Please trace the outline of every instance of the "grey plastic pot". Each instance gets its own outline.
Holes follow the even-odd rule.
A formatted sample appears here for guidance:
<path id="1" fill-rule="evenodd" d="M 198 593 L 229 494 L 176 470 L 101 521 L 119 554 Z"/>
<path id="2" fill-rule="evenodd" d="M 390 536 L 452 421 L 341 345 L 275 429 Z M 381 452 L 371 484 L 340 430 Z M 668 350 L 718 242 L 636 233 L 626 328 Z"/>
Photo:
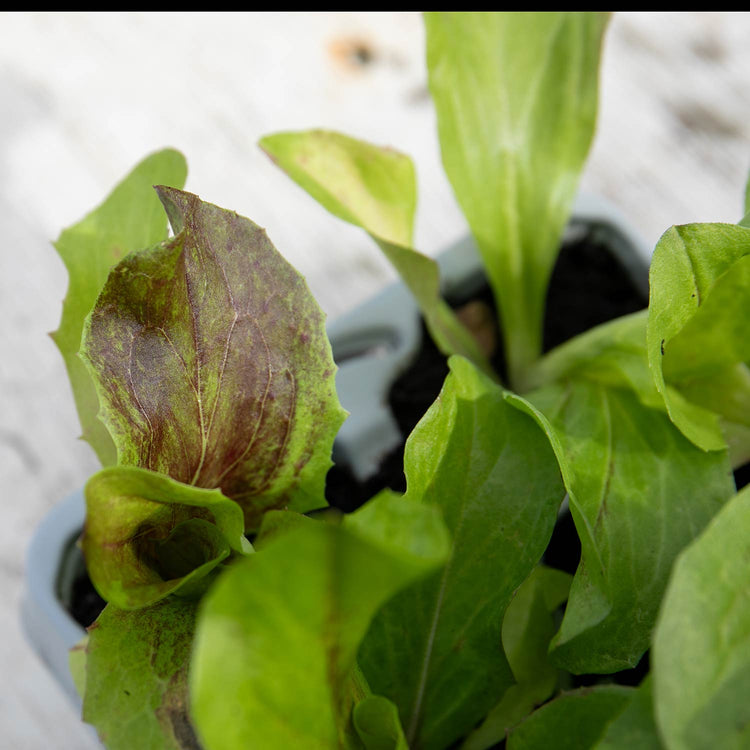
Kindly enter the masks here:
<path id="1" fill-rule="evenodd" d="M 337 464 L 348 466 L 357 480 L 364 480 L 376 472 L 382 459 L 404 439 L 388 406 L 388 393 L 395 379 L 410 366 L 420 349 L 422 333 L 419 311 L 408 290 L 401 284 L 394 284 L 372 299 L 327 327 L 338 366 L 337 388 L 341 404 L 351 413 L 339 432 L 334 448 L 334 458 Z M 68 670 L 68 651 L 84 636 L 84 629 L 68 614 L 73 582 L 82 570 L 83 562 L 75 544 L 84 523 L 85 511 L 82 491 L 78 491 L 53 508 L 40 525 L 28 549 L 25 586 L 22 602 L 22 618 L 28 640 L 76 706 L 81 704 Z M 609 203 L 595 196 L 581 194 L 576 202 L 571 221 L 566 231 L 566 241 L 585 234 L 594 234 L 620 261 L 638 287 L 647 293 L 650 250 Z M 468 237 L 448 249 L 438 257 L 444 294 L 450 298 L 468 297 L 484 285 L 484 275 L 473 241 Z"/>

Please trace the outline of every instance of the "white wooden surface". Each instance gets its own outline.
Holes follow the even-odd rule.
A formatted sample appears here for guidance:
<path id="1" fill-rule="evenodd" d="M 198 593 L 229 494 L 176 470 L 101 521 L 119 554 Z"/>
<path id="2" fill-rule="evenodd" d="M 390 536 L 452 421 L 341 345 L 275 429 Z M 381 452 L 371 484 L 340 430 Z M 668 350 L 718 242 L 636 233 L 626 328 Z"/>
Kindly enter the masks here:
<path id="1" fill-rule="evenodd" d="M 82 750 L 94 746 L 67 703 L 23 639 L 17 618 L 26 546 L 40 517 L 60 498 L 79 485 L 98 467 L 87 445 L 75 440 L 79 429 L 62 362 L 46 332 L 56 329 L 66 285 L 65 270 L 49 244 L 63 227 L 81 218 L 142 156 L 167 144 L 183 150 L 191 167 L 187 188 L 266 227 L 278 248 L 305 274 L 325 310 L 333 317 L 354 306 L 394 277 L 366 236 L 327 215 L 272 166 L 255 145 L 260 136 L 278 130 L 325 126 L 398 148 L 415 158 L 421 188 L 416 244 L 431 255 L 464 232 L 464 224 L 440 167 L 433 112 L 427 93 L 421 18 L 414 13 L 222 14 L 57 14 L 0 13 L 0 526 L 0 748 Z M 671 223 L 738 220 L 750 157 L 750 14 L 638 14 L 617 15 L 610 26 L 603 67 L 599 133 L 582 183 L 610 198 L 652 244 Z"/>

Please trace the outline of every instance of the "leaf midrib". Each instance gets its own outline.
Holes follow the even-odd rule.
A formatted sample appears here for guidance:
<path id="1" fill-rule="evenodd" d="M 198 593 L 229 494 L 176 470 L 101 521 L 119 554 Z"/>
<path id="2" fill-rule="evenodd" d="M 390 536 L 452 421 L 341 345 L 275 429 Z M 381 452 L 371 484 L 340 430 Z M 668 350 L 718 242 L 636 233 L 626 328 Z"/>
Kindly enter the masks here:
<path id="1" fill-rule="evenodd" d="M 443 570 L 428 637 L 426 643 L 420 674 L 411 715 L 406 732 L 407 743 L 411 748 L 416 737 L 432 659 L 432 655 L 438 628 L 439 621 L 443 612 L 443 603 L 449 577 L 453 570 L 455 555 L 456 541 L 460 535 L 463 527 L 470 493 L 466 492 L 466 485 L 472 473 L 467 471 L 463 475 L 463 484 L 459 516 L 453 535 L 453 541 L 450 557 Z M 473 456 L 476 439 L 476 429 L 470 429 L 471 438 L 466 455 Z M 507 447 L 507 440 L 502 448 L 496 455 L 489 468 L 489 474 L 494 469 Z M 476 407 L 471 411 L 475 415 Z"/>

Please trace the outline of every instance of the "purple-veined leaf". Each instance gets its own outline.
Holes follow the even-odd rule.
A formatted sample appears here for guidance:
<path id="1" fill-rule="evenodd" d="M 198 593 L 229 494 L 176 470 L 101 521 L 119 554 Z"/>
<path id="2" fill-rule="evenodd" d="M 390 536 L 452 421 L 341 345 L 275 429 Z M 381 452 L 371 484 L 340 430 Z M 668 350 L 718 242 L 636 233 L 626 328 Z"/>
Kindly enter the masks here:
<path id="1" fill-rule="evenodd" d="M 85 689 L 82 719 L 94 725 L 108 750 L 202 750 L 193 728 L 188 705 L 188 669 L 193 638 L 197 603 L 171 598 L 154 606 L 132 612 L 108 605 L 91 628 L 85 648 Z"/>
<path id="2" fill-rule="evenodd" d="M 148 606 L 174 593 L 190 596 L 200 595 L 207 585 L 209 574 L 231 555 L 246 554 L 253 550 L 243 535 L 243 514 L 238 505 L 220 492 L 182 484 L 162 475 L 132 466 L 107 467 L 94 475 L 86 485 L 87 518 L 81 544 L 92 582 L 104 599 L 122 609 L 134 609 Z"/>
<path id="3" fill-rule="evenodd" d="M 289 507 L 301 511 L 324 505 L 323 488 L 333 440 L 344 416 L 333 387 L 335 370 L 324 325 L 324 316 L 302 278 L 277 252 L 262 229 L 249 220 L 176 189 L 156 188 L 176 236 L 151 250 L 132 253 L 114 268 L 86 324 L 82 352 L 98 390 L 102 417 L 116 445 L 119 463 L 142 467 L 199 487 L 219 489 L 242 506 L 247 528 L 255 528 L 267 508 Z"/>

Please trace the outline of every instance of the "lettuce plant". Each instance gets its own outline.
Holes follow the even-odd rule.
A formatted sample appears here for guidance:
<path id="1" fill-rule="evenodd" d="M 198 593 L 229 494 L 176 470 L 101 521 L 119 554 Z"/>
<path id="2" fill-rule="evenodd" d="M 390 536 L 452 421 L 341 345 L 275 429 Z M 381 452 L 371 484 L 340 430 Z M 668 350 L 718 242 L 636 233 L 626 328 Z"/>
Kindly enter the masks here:
<path id="1" fill-rule="evenodd" d="M 649 309 L 597 327 L 542 356 L 541 327 L 548 282 L 593 132 L 596 111 L 598 58 L 607 20 L 602 14 L 464 14 L 428 13 L 425 17 L 429 82 L 436 109 L 443 164 L 479 250 L 496 303 L 508 367 L 508 387 L 493 385 L 506 401 L 533 418 L 549 440 L 562 475 L 582 551 L 561 622 L 549 642 L 549 663 L 572 674 L 612 674 L 635 667 L 649 648 L 674 561 L 706 527 L 735 492 L 731 471 L 750 460 L 750 419 L 748 241 L 747 219 L 738 225 L 698 224 L 668 229 L 656 247 L 651 268 Z M 328 130 L 269 135 L 260 143 L 272 159 L 331 213 L 365 229 L 392 261 L 415 296 L 435 343 L 449 357 L 454 376 L 457 357 L 469 358 L 476 369 L 487 372 L 487 361 L 469 351 L 464 338 L 446 335 L 456 319 L 440 298 L 436 266 L 412 247 L 410 231 L 416 202 L 414 172 L 408 157 Z M 510 691 L 466 746 L 478 748 L 498 739 L 540 699 L 537 694 L 523 706 L 509 706 Z M 396 700 L 410 741 L 431 748 L 430 721 L 411 712 L 424 707 L 423 696 Z M 476 428 L 478 434 L 499 418 L 488 408 Z M 660 725 L 661 737 L 671 748 L 692 740 L 676 740 Z M 533 726 L 551 726 L 553 713 L 540 713 Z M 373 668 L 372 683 L 378 690 L 388 688 Z M 654 701 L 662 700 L 657 676 Z M 441 735 L 453 740 L 462 735 L 458 731 Z M 393 682 L 408 683 L 403 673 Z"/>
<path id="2" fill-rule="evenodd" d="M 750 459 L 750 264 L 750 222 L 672 227 L 658 242 L 651 267 L 649 309 L 597 327 L 542 355 L 541 327 L 547 284 L 594 127 L 598 58 L 607 18 L 598 14 L 427 14 L 427 60 L 446 170 L 476 239 L 497 303 L 509 365 L 506 385 L 441 295 L 437 264 L 411 247 L 416 195 L 414 169 L 406 156 L 332 132 L 285 133 L 263 138 L 262 148 L 335 216 L 364 228 L 402 274 L 451 370 L 437 399 L 405 442 L 406 493 L 384 490 L 348 516 L 325 511 L 324 482 L 334 438 L 344 416 L 334 389 L 335 369 L 320 310 L 303 281 L 256 224 L 183 191 L 185 161 L 175 151 L 161 151 L 142 162 L 90 216 L 62 234 L 57 244 L 72 279 L 56 341 L 66 359 L 85 436 L 105 465 L 86 485 L 87 520 L 81 541 L 91 579 L 108 604 L 70 659 L 83 699 L 83 714 L 110 748 L 339 748 L 343 750 L 531 748 L 746 747 L 748 740 L 750 489 L 737 493 L 731 470 Z M 566 496 L 583 551 L 574 577 L 541 563 Z M 648 650 L 652 669 L 636 688 L 624 683 L 622 672 L 641 664 Z"/>

